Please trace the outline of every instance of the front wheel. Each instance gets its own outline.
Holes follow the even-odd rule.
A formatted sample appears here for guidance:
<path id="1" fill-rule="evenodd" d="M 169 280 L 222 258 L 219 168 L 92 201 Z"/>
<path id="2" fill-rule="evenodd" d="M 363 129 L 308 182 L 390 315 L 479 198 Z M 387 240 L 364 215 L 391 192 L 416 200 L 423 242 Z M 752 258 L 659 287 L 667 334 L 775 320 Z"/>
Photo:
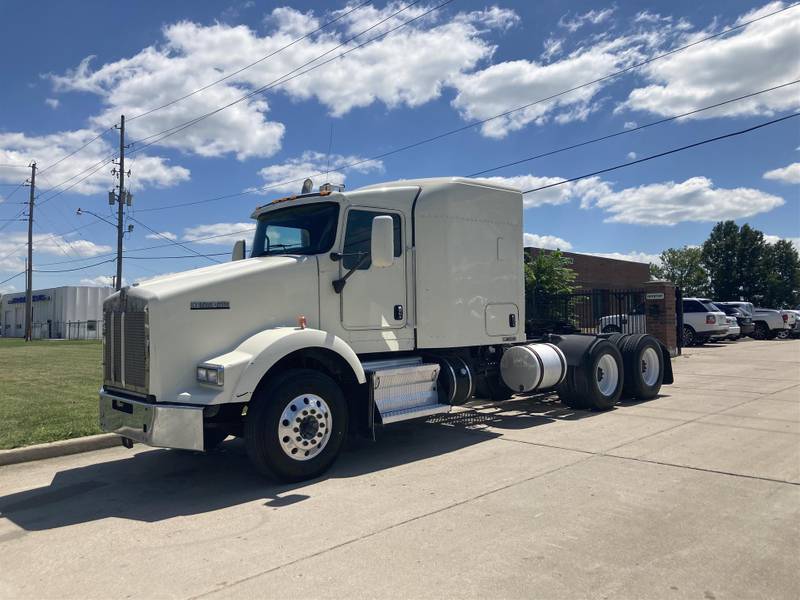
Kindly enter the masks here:
<path id="1" fill-rule="evenodd" d="M 281 375 L 258 391 L 257 395 L 250 403 L 245 422 L 245 443 L 250 460 L 261 473 L 283 481 L 294 482 L 310 479 L 319 476 L 329 468 L 340 452 L 348 428 L 348 410 L 343 394 L 336 382 L 326 375 L 309 369 L 293 369 Z"/>

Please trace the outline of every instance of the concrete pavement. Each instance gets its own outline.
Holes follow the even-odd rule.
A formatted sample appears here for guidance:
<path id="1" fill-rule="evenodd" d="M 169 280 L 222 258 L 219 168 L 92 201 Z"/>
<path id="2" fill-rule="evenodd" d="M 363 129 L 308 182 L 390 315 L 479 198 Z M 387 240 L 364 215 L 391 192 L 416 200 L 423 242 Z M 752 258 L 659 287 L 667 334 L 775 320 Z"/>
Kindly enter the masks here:
<path id="1" fill-rule="evenodd" d="M 674 361 L 676 384 L 664 388 L 662 397 L 646 403 L 625 403 L 607 414 L 568 410 L 551 398 L 475 404 L 427 423 L 401 424 L 385 430 L 376 443 L 360 442 L 348 450 L 325 479 L 299 485 L 274 485 L 253 474 L 239 442 L 226 442 L 223 451 L 205 456 L 143 447 L 110 449 L 0 468 L 0 598 L 454 597 L 553 598 L 800 598 L 800 341 L 744 341 L 691 349 Z"/>

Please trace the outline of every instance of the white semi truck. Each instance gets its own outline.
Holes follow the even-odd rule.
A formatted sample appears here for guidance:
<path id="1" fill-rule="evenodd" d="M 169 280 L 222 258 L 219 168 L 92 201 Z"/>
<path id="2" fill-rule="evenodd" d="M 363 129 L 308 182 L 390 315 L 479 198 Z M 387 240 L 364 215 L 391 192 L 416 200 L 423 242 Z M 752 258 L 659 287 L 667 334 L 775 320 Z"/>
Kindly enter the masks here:
<path id="1" fill-rule="evenodd" d="M 250 459 L 259 471 L 282 480 L 297 481 L 320 475 L 334 462 L 348 433 L 374 435 L 377 427 L 447 412 L 475 396 L 501 401 L 515 394 L 557 390 L 561 401 L 573 408 L 611 409 L 621 396 L 651 399 L 673 378 L 668 349 L 650 335 L 552 335 L 529 341 L 525 334 L 521 192 L 484 181 L 456 177 L 389 182 L 346 192 L 324 188 L 276 200 L 253 211 L 257 226 L 250 257 L 244 259 L 243 242 L 237 242 L 232 262 L 151 279 L 115 293 L 104 304 L 104 381 L 100 394 L 100 421 L 103 431 L 118 433 L 129 448 L 133 441 L 159 447 L 207 451 L 230 435 L 243 437 Z"/>

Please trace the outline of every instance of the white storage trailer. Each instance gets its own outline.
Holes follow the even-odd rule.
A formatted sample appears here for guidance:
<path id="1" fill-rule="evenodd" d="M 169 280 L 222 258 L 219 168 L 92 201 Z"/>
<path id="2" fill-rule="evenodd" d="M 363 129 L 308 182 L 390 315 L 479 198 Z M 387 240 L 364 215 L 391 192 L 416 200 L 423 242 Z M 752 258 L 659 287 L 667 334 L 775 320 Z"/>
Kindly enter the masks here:
<path id="1" fill-rule="evenodd" d="M 102 320 L 103 302 L 114 292 L 113 288 L 89 286 L 63 286 L 59 287 L 36 290 L 32 291 L 32 333 L 34 338 L 60 338 L 99 339 L 101 335 L 100 328 Z M 4 337 L 25 337 L 25 292 L 5 293 L 0 300 L 0 331 Z"/>
<path id="2" fill-rule="evenodd" d="M 232 262 L 152 279 L 111 295 L 104 305 L 104 382 L 100 394 L 101 428 L 149 445 L 207 451 L 229 435 L 244 436 L 250 459 L 260 471 L 284 480 L 301 480 L 319 475 L 333 463 L 348 432 L 373 435 L 376 427 L 445 412 L 475 396 L 504 400 L 516 393 L 555 389 L 569 406 L 604 410 L 612 407 L 623 394 L 649 400 L 672 378 L 669 353 L 655 338 L 645 335 L 574 335 L 525 340 L 521 192 L 485 181 L 455 177 L 391 182 L 346 192 L 327 190 L 278 199 L 252 212 L 258 224 L 250 257 L 244 260 L 243 241 L 236 245 Z"/>

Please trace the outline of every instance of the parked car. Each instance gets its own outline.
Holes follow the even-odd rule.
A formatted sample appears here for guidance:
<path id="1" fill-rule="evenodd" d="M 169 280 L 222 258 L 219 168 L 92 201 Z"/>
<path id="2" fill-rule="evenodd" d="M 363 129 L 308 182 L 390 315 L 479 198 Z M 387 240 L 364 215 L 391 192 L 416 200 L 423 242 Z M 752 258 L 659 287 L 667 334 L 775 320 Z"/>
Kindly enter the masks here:
<path id="1" fill-rule="evenodd" d="M 752 337 L 759 340 L 769 339 L 773 339 L 789 328 L 780 310 L 761 308 L 755 308 L 753 313 L 754 329 Z"/>
<path id="2" fill-rule="evenodd" d="M 713 303 L 729 317 L 734 317 L 740 329 L 740 336 L 750 336 L 754 330 L 754 325 L 750 314 L 743 308 L 729 305 L 725 303 L 715 302 Z"/>
<path id="3" fill-rule="evenodd" d="M 794 326 L 790 333 L 790 337 L 800 337 L 800 309 L 786 309 L 790 312 L 795 314 L 795 321 Z"/>
<path id="4" fill-rule="evenodd" d="M 731 301 L 719 302 L 716 305 L 732 307 L 745 311 L 750 315 L 753 325 L 753 331 L 749 334 L 752 338 L 760 340 L 768 339 L 772 339 L 781 332 L 788 328 L 784 321 L 780 311 L 772 309 L 756 308 L 751 302 Z"/>
<path id="5" fill-rule="evenodd" d="M 711 339 L 715 341 L 732 340 L 738 340 L 741 336 L 741 329 L 737 322 L 736 318 L 731 316 L 726 316 L 726 320 L 728 327 L 727 333 L 712 336 Z"/>
<path id="6" fill-rule="evenodd" d="M 645 304 L 641 303 L 625 314 L 610 315 L 599 318 L 599 327 L 602 333 L 614 333 L 618 332 L 625 333 L 646 333 L 646 325 Z"/>
<path id="7" fill-rule="evenodd" d="M 776 337 L 779 339 L 786 339 L 792 336 L 797 331 L 798 319 L 798 315 L 792 310 L 784 309 L 786 310 L 779 310 L 784 323 L 784 329 L 776 333 Z"/>
<path id="8" fill-rule="evenodd" d="M 683 346 L 701 345 L 707 341 L 713 336 L 723 336 L 728 335 L 728 324 L 725 313 L 707 299 L 693 298 L 683 298 Z"/>

